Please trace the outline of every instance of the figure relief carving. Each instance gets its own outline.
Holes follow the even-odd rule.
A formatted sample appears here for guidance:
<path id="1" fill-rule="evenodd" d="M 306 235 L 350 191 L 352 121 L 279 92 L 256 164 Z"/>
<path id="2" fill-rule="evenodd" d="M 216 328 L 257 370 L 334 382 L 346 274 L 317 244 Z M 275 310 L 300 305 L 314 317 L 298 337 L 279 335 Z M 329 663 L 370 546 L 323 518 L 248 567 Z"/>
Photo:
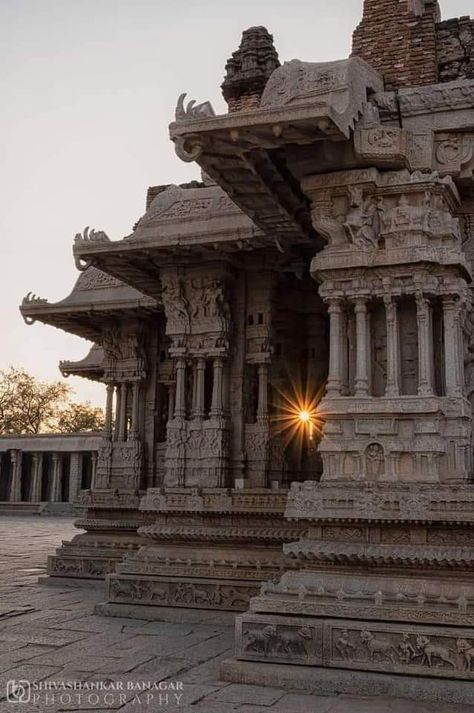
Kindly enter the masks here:
<path id="1" fill-rule="evenodd" d="M 104 381 L 133 381 L 145 379 L 147 371 L 146 354 L 144 343 L 144 333 L 140 328 L 122 332 L 118 326 L 110 326 L 104 330 L 102 344 L 104 352 Z"/>
<path id="2" fill-rule="evenodd" d="M 178 276 L 172 275 L 164 275 L 161 280 L 162 286 L 162 299 L 167 320 L 167 333 L 183 332 L 185 333 L 189 332 L 190 318 L 189 304 L 185 295 L 182 281 Z"/>
<path id="3" fill-rule="evenodd" d="M 457 648 L 457 652 L 462 655 L 464 662 L 466 671 L 470 672 L 474 671 L 474 644 L 466 639 L 461 638 L 457 640 L 456 644 Z"/>
<path id="4" fill-rule="evenodd" d="M 189 303 L 193 305 L 191 316 L 197 320 L 209 320 L 217 322 L 215 326 L 219 331 L 228 331 L 230 316 L 230 311 L 228 299 L 225 288 L 221 280 L 213 279 L 202 279 L 200 280 L 193 280 L 191 287 L 192 294 Z"/>
<path id="5" fill-rule="evenodd" d="M 359 186 L 348 186 L 349 202 L 349 207 L 345 218 L 344 227 L 350 243 L 359 248 L 366 249 L 377 249 L 379 245 L 380 222 L 379 211 L 380 209 L 373 196 L 364 197 L 363 189 Z"/>
<path id="6" fill-rule="evenodd" d="M 429 636 L 423 632 L 371 631 L 367 629 L 356 631 L 345 629 L 332 629 L 332 643 L 335 657 L 346 661 L 359 662 L 366 660 L 378 666 L 390 664 L 409 673 L 413 667 L 431 669 L 434 675 L 439 669 L 441 674 L 448 675 L 453 671 L 469 675 L 473 671 L 474 657 L 474 645 L 468 638 L 453 639 L 437 635 Z"/>
<path id="7" fill-rule="evenodd" d="M 342 659 L 349 659 L 354 653 L 357 649 L 357 647 L 351 640 L 350 635 L 347 629 L 344 629 L 341 633 L 339 637 L 335 639 L 334 643 L 334 647 Z"/>
<path id="8" fill-rule="evenodd" d="M 381 445 L 377 443 L 372 443 L 367 446 L 365 454 L 367 476 L 371 479 L 376 480 L 385 473 L 385 458 L 383 449 Z"/>

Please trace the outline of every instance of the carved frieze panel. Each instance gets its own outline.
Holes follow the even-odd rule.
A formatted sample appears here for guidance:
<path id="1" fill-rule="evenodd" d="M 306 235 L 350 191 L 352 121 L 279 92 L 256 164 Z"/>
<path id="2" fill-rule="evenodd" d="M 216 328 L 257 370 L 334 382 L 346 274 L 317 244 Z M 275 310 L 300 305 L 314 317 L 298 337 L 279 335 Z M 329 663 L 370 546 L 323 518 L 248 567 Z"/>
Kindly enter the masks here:
<path id="1" fill-rule="evenodd" d="M 246 660 L 319 666 L 403 674 L 474 680 L 474 629 L 442 629 L 404 624 L 378 624 L 371 621 L 364 622 L 347 620 L 325 620 L 290 616 L 260 615 L 243 614 L 236 618 L 237 657 Z"/>
<path id="2" fill-rule="evenodd" d="M 127 578 L 119 575 L 112 575 L 108 580 L 108 601 L 114 603 L 124 603 L 151 606 L 172 606 L 203 609 L 243 610 L 247 608 L 250 597 L 257 593 L 258 589 L 255 585 L 239 582 L 210 583 L 203 581 L 188 581 L 184 580 L 141 578 L 136 576 Z"/>
<path id="3" fill-rule="evenodd" d="M 363 169 L 358 171 L 347 171 L 324 176 L 324 182 L 318 177 L 307 178 L 303 183 L 305 190 L 312 200 L 312 213 L 314 228 L 327 240 L 328 246 L 315 260 L 315 265 L 325 266 L 325 254 L 328 250 L 343 251 L 383 252 L 385 260 L 396 264 L 397 258 L 390 253 L 400 248 L 460 251 L 460 232 L 459 221 L 453 214 L 459 204 L 459 196 L 450 175 L 442 179 L 435 173 L 394 171 L 383 174 L 376 169 Z M 436 259 L 434 252 L 430 261 L 443 262 L 441 252 Z M 336 259 L 332 254 L 333 265 L 342 267 Z M 361 261 L 354 255 L 355 265 Z"/>
<path id="4" fill-rule="evenodd" d="M 114 559 L 94 558 L 96 559 L 87 558 L 55 556 L 50 556 L 48 562 L 48 574 L 57 577 L 72 577 L 98 579 L 103 579 L 106 574 L 114 571 L 117 562 L 119 558 Z"/>

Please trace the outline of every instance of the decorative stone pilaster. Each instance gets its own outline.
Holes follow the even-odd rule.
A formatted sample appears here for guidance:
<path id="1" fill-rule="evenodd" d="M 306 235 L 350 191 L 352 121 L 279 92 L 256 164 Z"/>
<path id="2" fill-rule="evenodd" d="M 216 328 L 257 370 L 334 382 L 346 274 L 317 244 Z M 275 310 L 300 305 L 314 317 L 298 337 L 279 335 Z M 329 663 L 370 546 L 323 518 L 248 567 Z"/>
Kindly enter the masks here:
<path id="1" fill-rule="evenodd" d="M 115 385 L 114 391 L 115 397 L 115 411 L 114 434 L 114 440 L 116 441 L 120 440 L 120 426 L 121 404 L 121 400 L 122 394 L 120 385 Z"/>
<path id="2" fill-rule="evenodd" d="M 138 438 L 139 430 L 139 421 L 140 417 L 139 413 L 140 393 L 140 386 L 139 382 L 133 382 L 132 387 L 132 412 L 131 421 L 130 436 L 132 440 Z"/>
<path id="3" fill-rule="evenodd" d="M 119 441 L 125 441 L 127 437 L 127 407 L 128 385 L 125 381 L 121 385 L 120 390 L 121 394 L 120 399 L 120 407 L 119 430 Z"/>
<path id="4" fill-rule="evenodd" d="M 172 419 L 174 414 L 175 408 L 175 384 L 170 382 L 168 388 L 168 420 Z"/>
<path id="5" fill-rule="evenodd" d="M 223 394 L 224 376 L 223 372 L 224 366 L 222 358 L 216 357 L 213 363 L 213 387 L 211 409 L 210 417 L 219 418 L 223 416 L 224 411 Z"/>
<path id="6" fill-rule="evenodd" d="M 391 296 L 385 296 L 384 300 L 386 316 L 387 344 L 387 378 L 385 395 L 388 397 L 398 397 L 400 393 L 400 355 L 399 332 L 398 307 L 395 299 Z"/>
<path id="7" fill-rule="evenodd" d="M 106 438 L 110 438 L 112 434 L 113 407 L 113 403 L 114 387 L 112 383 L 108 383 L 106 387 L 106 398 L 105 421 L 104 434 Z"/>
<path id="8" fill-rule="evenodd" d="M 444 334 L 445 356 L 445 372 L 446 396 L 461 396 L 462 392 L 461 355 L 462 357 L 461 337 L 460 320 L 461 304 L 459 300 L 451 296 L 443 299 Z"/>
<path id="9" fill-rule="evenodd" d="M 433 341 L 432 324 L 432 311 L 430 303 L 422 294 L 416 294 L 417 316 L 418 338 L 418 395 L 430 396 L 433 395 L 433 350 L 432 345 Z"/>
<path id="10" fill-rule="evenodd" d="M 205 414 L 204 403 L 205 375 L 206 363 L 205 359 L 200 357 L 196 360 L 194 371 L 194 388 L 193 411 L 192 415 L 194 419 L 201 420 L 204 418 Z"/>
<path id="11" fill-rule="evenodd" d="M 82 454 L 78 452 L 71 454 L 70 458 L 69 477 L 69 492 L 68 499 L 71 504 L 75 499 L 78 494 L 80 488 L 80 484 L 82 461 Z"/>
<path id="12" fill-rule="evenodd" d="M 43 468 L 43 453 L 32 453 L 32 479 L 30 497 L 31 502 L 41 502 L 41 491 Z"/>
<path id="13" fill-rule="evenodd" d="M 360 397 L 368 396 L 369 380 L 369 374 L 368 370 L 369 362 L 369 339 L 367 300 L 365 297 L 359 297 L 354 300 L 354 309 L 356 317 L 356 364 L 355 387 L 355 396 Z M 340 337 L 339 343 L 342 341 Z"/>
<path id="14" fill-rule="evenodd" d="M 12 471 L 10 489 L 9 500 L 12 502 L 21 502 L 21 485 L 22 463 L 22 451 L 16 450 L 12 450 L 11 455 Z"/>
<path id="15" fill-rule="evenodd" d="M 264 423 L 268 421 L 268 365 L 264 363 L 259 365 L 258 370 L 258 395 L 257 418 L 258 423 Z"/>
<path id="16" fill-rule="evenodd" d="M 62 458 L 60 453 L 53 453 L 52 458 L 53 467 L 52 478 L 52 482 L 51 493 L 50 498 L 52 502 L 61 502 L 61 476 Z"/>
<path id="17" fill-rule="evenodd" d="M 184 418 L 186 414 L 185 387 L 186 365 L 185 359 L 183 357 L 179 357 L 176 362 L 176 393 L 174 415 L 175 418 Z"/>
<path id="18" fill-rule="evenodd" d="M 328 301 L 329 305 L 328 310 L 330 318 L 330 343 L 329 366 L 329 372 L 327 386 L 327 396 L 331 397 L 336 396 L 340 396 L 342 383 L 342 371 L 341 367 L 342 363 L 342 306 L 340 298 L 330 298 Z"/>
<path id="19" fill-rule="evenodd" d="M 91 454 L 92 468 L 91 485 L 91 489 L 94 489 L 96 487 L 97 477 L 97 471 L 98 453 L 94 452 L 92 453 Z"/>

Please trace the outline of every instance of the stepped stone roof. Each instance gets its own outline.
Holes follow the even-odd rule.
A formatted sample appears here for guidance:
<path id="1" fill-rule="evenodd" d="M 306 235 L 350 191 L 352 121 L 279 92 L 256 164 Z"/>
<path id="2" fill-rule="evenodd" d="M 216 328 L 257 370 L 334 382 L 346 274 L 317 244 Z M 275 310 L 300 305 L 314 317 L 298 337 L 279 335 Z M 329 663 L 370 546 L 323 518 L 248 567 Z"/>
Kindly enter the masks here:
<path id="1" fill-rule="evenodd" d="M 84 377 L 94 381 L 98 381 L 102 378 L 104 371 L 103 363 L 104 361 L 104 352 L 102 347 L 97 344 L 93 344 L 87 355 L 82 360 L 74 361 L 65 360 L 60 362 L 59 367 L 62 374 L 66 378 L 71 375 Z"/>
<path id="2" fill-rule="evenodd" d="M 79 276 L 69 296 L 58 302 L 52 303 L 31 293 L 25 297 L 20 308 L 21 313 L 26 323 L 31 324 L 37 321 L 54 326 L 63 330 L 94 341 L 100 339 L 104 318 L 111 318 L 140 310 L 153 311 L 157 309 L 156 302 L 118 279 L 89 265 Z"/>

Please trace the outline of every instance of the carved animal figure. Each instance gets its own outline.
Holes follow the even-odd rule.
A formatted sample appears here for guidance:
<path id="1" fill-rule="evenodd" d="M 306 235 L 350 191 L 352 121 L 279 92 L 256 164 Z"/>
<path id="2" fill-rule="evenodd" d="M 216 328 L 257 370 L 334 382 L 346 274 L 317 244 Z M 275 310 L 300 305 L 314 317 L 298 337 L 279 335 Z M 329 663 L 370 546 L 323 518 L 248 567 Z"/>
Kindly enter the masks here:
<path id="1" fill-rule="evenodd" d="M 376 638 L 372 632 L 366 631 L 362 631 L 360 637 L 363 644 L 365 644 L 368 650 L 371 661 L 375 662 L 378 656 L 380 661 L 387 657 L 392 663 L 396 663 L 397 659 L 397 652 L 392 642 L 386 639 Z"/>
<path id="2" fill-rule="evenodd" d="M 194 604 L 208 604 L 210 601 L 210 592 L 202 589 L 196 588 L 192 588 L 192 600 Z"/>
<path id="3" fill-rule="evenodd" d="M 474 647 L 471 642 L 465 639 L 459 639 L 457 642 L 457 649 L 458 653 L 462 654 L 465 662 L 467 671 L 473 671 L 474 657 Z"/>
<path id="4" fill-rule="evenodd" d="M 283 631 L 277 636 L 276 647 L 276 653 L 281 653 L 291 657 L 292 655 L 302 657 L 306 657 L 307 653 L 305 641 L 312 639 L 312 631 L 310 627 L 303 627 L 296 631 Z"/>
<path id="5" fill-rule="evenodd" d="M 269 625 L 262 629 L 246 632 L 246 639 L 244 643 L 244 650 L 253 650 L 266 656 L 267 656 L 272 646 L 277 633 L 276 626 L 273 625 Z"/>
<path id="6" fill-rule="evenodd" d="M 418 647 L 423 653 L 421 663 L 431 667 L 436 659 L 440 660 L 439 667 L 443 663 L 449 664 L 451 666 L 455 669 L 457 667 L 454 658 L 455 652 L 447 647 L 430 643 L 430 639 L 427 637 L 422 635 L 417 637 L 416 642 Z"/>

